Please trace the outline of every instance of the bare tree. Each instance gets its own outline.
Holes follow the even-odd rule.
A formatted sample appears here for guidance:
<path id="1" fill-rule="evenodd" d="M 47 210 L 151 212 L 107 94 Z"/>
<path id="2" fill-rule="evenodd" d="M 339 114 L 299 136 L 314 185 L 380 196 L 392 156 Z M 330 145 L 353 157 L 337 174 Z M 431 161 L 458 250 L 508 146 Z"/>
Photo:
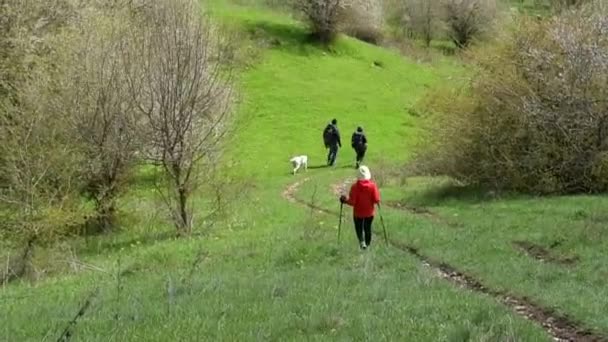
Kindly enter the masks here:
<path id="1" fill-rule="evenodd" d="M 112 16 L 105 15 L 96 10 L 92 9 L 83 14 L 83 27 L 78 27 L 74 36 L 69 42 L 69 47 L 63 65 L 61 95 L 57 102 L 57 107 L 69 114 L 73 137 L 84 154 L 83 177 L 86 183 L 84 191 L 95 204 L 97 229 L 107 232 L 114 226 L 116 200 L 122 189 L 126 177 L 133 166 L 138 145 L 136 125 L 140 122 L 132 100 L 127 91 L 127 79 L 124 71 L 134 61 L 127 59 L 133 55 L 120 53 L 129 48 L 123 23 L 129 22 L 120 11 L 112 11 Z M 70 63 L 76 59 L 79 63 Z"/>
<path id="2" fill-rule="evenodd" d="M 424 41 L 426 46 L 430 46 L 432 40 L 436 37 L 438 29 L 440 17 L 439 4 L 437 1 L 416 0 L 409 0 L 405 2 L 405 12 L 403 25 L 413 32 L 415 36 L 416 36 Z"/>
<path id="3" fill-rule="evenodd" d="M 171 211 L 175 225 L 179 233 L 189 233 L 192 228 L 193 210 L 191 204 L 191 197 L 198 185 L 200 166 L 206 163 L 212 163 L 218 152 L 222 139 L 226 134 L 233 93 L 230 83 L 231 75 L 230 66 L 222 62 L 229 60 L 222 34 L 203 16 L 197 0 L 161 0 L 148 3 L 141 17 L 141 31 L 133 33 L 132 37 L 139 45 L 136 50 L 139 67 L 127 72 L 129 76 L 130 92 L 138 102 L 138 108 L 146 118 L 145 136 L 149 139 L 148 157 L 164 169 L 167 188 L 159 188 L 160 193 Z"/>

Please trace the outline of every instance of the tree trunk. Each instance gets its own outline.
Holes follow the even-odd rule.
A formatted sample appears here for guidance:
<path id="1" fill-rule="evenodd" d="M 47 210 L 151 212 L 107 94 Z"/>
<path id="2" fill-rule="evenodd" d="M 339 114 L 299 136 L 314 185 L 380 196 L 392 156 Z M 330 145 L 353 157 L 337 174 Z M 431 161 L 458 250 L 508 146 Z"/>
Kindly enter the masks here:
<path id="1" fill-rule="evenodd" d="M 97 209 L 97 214 L 98 228 L 101 233 L 107 233 L 111 232 L 114 228 L 115 218 L 115 205 L 113 200 L 109 200 L 111 203 L 102 203 Z"/>
<path id="2" fill-rule="evenodd" d="M 179 187 L 178 192 L 178 198 L 179 202 L 178 204 L 179 216 L 179 220 L 178 224 L 181 230 L 181 233 L 190 233 L 190 228 L 191 230 L 189 216 L 187 212 L 187 204 L 188 196 L 187 191 L 183 187 Z"/>

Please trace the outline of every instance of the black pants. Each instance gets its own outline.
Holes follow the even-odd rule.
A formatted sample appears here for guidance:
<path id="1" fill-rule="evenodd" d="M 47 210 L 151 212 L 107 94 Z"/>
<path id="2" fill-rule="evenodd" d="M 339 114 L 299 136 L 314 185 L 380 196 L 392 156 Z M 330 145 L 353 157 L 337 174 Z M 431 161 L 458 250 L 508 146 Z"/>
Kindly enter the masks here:
<path id="1" fill-rule="evenodd" d="M 356 147 L 354 148 L 356 153 L 356 166 L 359 167 L 363 160 L 364 159 L 367 148 L 368 147 L 365 146 L 361 147 Z"/>
<path id="2" fill-rule="evenodd" d="M 335 145 L 330 145 L 329 148 L 329 152 L 327 157 L 328 161 L 328 165 L 329 165 L 333 166 L 335 163 L 337 157 L 338 149 L 339 148 L 337 144 Z"/>
<path id="3" fill-rule="evenodd" d="M 372 238 L 372 224 L 374 216 L 364 218 L 360 218 L 354 217 L 354 221 L 355 229 L 359 243 L 365 241 L 366 245 L 369 246 L 371 242 Z"/>

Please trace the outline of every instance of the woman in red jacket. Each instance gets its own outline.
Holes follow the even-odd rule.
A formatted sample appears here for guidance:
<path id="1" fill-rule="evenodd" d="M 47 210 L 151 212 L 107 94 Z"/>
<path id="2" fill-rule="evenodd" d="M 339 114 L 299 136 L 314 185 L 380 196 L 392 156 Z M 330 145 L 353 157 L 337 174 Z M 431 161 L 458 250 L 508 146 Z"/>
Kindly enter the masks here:
<path id="1" fill-rule="evenodd" d="M 357 175 L 358 181 L 351 186 L 349 197 L 343 195 L 339 198 L 341 203 L 345 203 L 353 207 L 353 213 L 355 229 L 361 248 L 365 249 L 371 244 L 372 234 L 372 224 L 375 212 L 375 205 L 380 202 L 380 196 L 378 188 L 375 183 L 371 180 L 371 174 L 367 166 L 360 166 Z"/>

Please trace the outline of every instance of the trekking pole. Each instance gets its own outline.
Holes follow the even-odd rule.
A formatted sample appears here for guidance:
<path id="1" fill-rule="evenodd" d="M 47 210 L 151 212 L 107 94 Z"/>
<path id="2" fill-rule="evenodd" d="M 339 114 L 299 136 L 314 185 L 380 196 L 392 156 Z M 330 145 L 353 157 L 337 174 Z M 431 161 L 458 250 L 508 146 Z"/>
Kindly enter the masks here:
<path id="1" fill-rule="evenodd" d="M 385 225 L 381 211 L 380 203 L 378 203 L 377 206 L 378 206 L 378 210 L 381 222 L 383 229 L 384 236 L 386 245 L 388 246 L 388 239 L 386 227 Z"/>
<path id="2" fill-rule="evenodd" d="M 338 229 L 338 244 L 340 241 L 340 235 L 342 219 L 343 208 L 343 204 L 341 201 L 340 206 L 339 224 Z"/>

